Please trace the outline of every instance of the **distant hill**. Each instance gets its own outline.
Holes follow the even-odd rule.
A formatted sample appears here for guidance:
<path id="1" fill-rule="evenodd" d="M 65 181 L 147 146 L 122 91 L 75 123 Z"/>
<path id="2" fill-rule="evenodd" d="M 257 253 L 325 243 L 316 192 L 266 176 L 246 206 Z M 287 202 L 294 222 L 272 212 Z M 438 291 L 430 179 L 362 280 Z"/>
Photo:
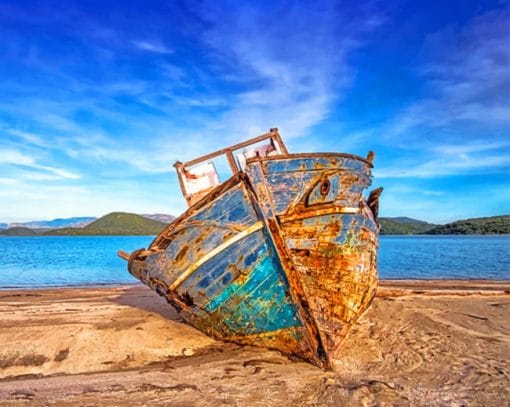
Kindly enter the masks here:
<path id="1" fill-rule="evenodd" d="M 0 230 L 17 227 L 23 227 L 33 229 L 38 229 L 45 230 L 63 228 L 82 228 L 86 226 L 97 219 L 96 217 L 72 217 L 70 218 L 59 218 L 51 220 L 42 220 L 23 222 L 0 223 Z M 166 214 L 140 214 L 145 218 L 150 219 L 167 224 L 173 221 L 176 217 Z"/>
<path id="2" fill-rule="evenodd" d="M 406 217 L 382 217 L 378 219 L 381 226 L 380 235 L 399 235 L 420 234 L 425 232 L 435 227 L 437 225 L 432 224 L 422 221 Z"/>
<path id="3" fill-rule="evenodd" d="M 479 218 L 473 218 L 454 222 L 444 225 L 437 226 L 425 232 L 427 234 L 435 235 L 442 234 L 458 234 L 462 235 L 481 234 L 510 234 L 510 215 L 502 215 L 504 216 L 499 216 Z"/>
<path id="4" fill-rule="evenodd" d="M 119 212 L 114 212 L 97 219 L 83 227 L 67 227 L 55 229 L 33 229 L 21 226 L 11 227 L 7 229 L 0 229 L 0 236 L 30 236 L 53 235 L 157 235 L 175 218 L 170 215 L 159 214 L 153 215 L 141 215 Z M 378 219 L 381 225 L 380 235 L 447 234 L 510 234 L 510 215 L 462 220 L 443 225 L 436 225 L 406 217 L 384 217 Z M 151 220 L 152 216 L 163 221 Z"/>
<path id="5" fill-rule="evenodd" d="M 9 236 L 31 236 L 40 235 L 40 233 L 38 233 L 34 230 L 29 228 L 23 227 L 21 227 L 17 226 L 19 227 L 14 227 L 6 229 L 0 230 L 0 235 Z"/>
<path id="6" fill-rule="evenodd" d="M 384 219 L 389 219 L 396 222 L 404 224 L 419 225 L 432 225 L 424 221 L 418 220 L 412 218 L 406 217 L 388 217 Z"/>
<path id="7" fill-rule="evenodd" d="M 150 219 L 167 224 L 172 222 L 172 221 L 176 219 L 176 217 L 172 215 L 164 214 L 142 214 L 140 215 L 144 217 Z"/>
<path id="8" fill-rule="evenodd" d="M 153 235 L 157 234 L 163 230 L 166 224 L 134 214 L 119 212 L 115 212 L 104 216 L 96 220 L 82 228 L 64 228 L 51 230 L 44 233 L 46 235 Z"/>
<path id="9" fill-rule="evenodd" d="M 95 217 L 74 217 L 70 218 L 59 218 L 51 220 L 43 220 L 24 222 L 19 222 L 7 224 L 9 228 L 18 227 L 24 227 L 32 229 L 50 229 L 68 227 L 81 227 L 85 226 L 96 219 Z"/>

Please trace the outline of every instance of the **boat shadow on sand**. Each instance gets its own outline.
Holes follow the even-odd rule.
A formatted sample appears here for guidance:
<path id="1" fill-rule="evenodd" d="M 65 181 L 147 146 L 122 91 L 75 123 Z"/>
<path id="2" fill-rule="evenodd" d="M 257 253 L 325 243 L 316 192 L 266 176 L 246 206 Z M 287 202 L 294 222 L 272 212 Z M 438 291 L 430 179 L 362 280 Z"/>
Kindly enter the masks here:
<path id="1" fill-rule="evenodd" d="M 169 306 L 163 298 L 155 297 L 148 287 L 139 285 L 128 288 L 119 295 L 108 299 L 116 304 L 134 308 L 144 311 L 141 317 L 140 324 L 147 317 L 152 317 L 155 313 L 166 320 L 175 334 L 175 338 L 183 335 L 189 344 L 189 348 L 184 348 L 181 355 L 166 357 L 160 361 L 149 363 L 154 366 L 164 364 L 173 363 L 181 359 L 187 359 L 186 365 L 190 363 L 189 359 L 198 359 L 197 363 L 206 359 L 210 362 L 233 359 L 239 360 L 247 366 L 263 363 L 274 363 L 279 365 L 286 364 L 291 365 L 302 362 L 304 366 L 317 369 L 305 361 L 292 355 L 286 355 L 279 351 L 254 346 L 242 345 L 212 339 L 204 333 L 186 323 L 173 307 Z M 251 360 L 254 352 L 258 355 L 263 355 L 263 359 Z M 208 341 L 204 345 L 203 341 Z"/>

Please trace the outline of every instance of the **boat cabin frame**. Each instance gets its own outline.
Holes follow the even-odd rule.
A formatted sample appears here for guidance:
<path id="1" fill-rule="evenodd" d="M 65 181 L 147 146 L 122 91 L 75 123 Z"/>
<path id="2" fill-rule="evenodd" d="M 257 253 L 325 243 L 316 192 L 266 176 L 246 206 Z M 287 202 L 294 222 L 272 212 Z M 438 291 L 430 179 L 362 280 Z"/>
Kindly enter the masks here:
<path id="1" fill-rule="evenodd" d="M 199 200 L 221 183 L 215 168 L 211 160 L 221 156 L 225 156 L 233 175 L 243 171 L 245 163 L 240 162 L 243 158 L 264 157 L 271 155 L 284 156 L 288 155 L 288 151 L 280 136 L 277 128 L 271 128 L 269 132 L 257 137 L 252 138 L 243 142 L 218 150 L 183 163 L 179 161 L 174 164 L 177 172 L 179 183 L 182 193 L 188 204 L 189 207 Z M 258 144 L 269 139 L 269 144 L 258 148 L 249 149 L 239 154 L 235 155 L 239 150 Z M 202 173 L 194 171 L 194 170 L 203 171 Z"/>

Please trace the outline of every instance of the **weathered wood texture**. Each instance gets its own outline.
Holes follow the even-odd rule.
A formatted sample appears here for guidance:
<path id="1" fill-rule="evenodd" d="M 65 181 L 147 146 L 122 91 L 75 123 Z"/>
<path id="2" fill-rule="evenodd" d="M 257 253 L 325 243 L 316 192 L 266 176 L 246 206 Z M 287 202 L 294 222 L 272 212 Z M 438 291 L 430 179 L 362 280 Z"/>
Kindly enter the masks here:
<path id="1" fill-rule="evenodd" d="M 248 173 L 260 197 L 265 196 L 269 204 L 262 207 L 267 217 L 276 216 L 279 231 L 284 241 L 284 249 L 288 255 L 288 273 L 295 273 L 299 285 L 303 290 L 308 307 L 317 327 L 323 347 L 331 364 L 335 358 L 341 342 L 358 317 L 365 311 L 374 296 L 377 285 L 377 268 L 378 226 L 362 195 L 363 190 L 370 185 L 370 163 L 352 156 L 331 154 L 318 156 L 297 155 L 254 162 Z"/>
<path id="2" fill-rule="evenodd" d="M 197 202 L 207 195 L 213 189 L 211 188 L 202 190 L 198 192 L 189 193 L 186 188 L 186 180 L 188 172 L 190 168 L 199 164 L 212 160 L 221 156 L 225 156 L 230 167 L 233 176 L 243 170 L 238 164 L 234 158 L 234 154 L 242 149 L 249 147 L 262 142 L 268 140 L 275 149 L 275 153 L 287 155 L 288 151 L 279 134 L 277 128 L 273 128 L 267 133 L 262 135 L 228 147 L 207 154 L 196 158 L 185 163 L 177 162 L 173 165 L 176 169 L 179 182 L 182 193 L 188 204 L 190 206 Z"/>
<path id="3" fill-rule="evenodd" d="M 129 263 L 130 272 L 167 299 L 190 324 L 219 339 L 272 348 L 294 354 L 322 367 L 331 367 L 342 340 L 359 315 L 366 309 L 374 295 L 377 282 L 376 259 L 378 226 L 362 195 L 363 190 L 370 185 L 370 162 L 350 155 L 330 154 L 287 155 L 278 157 L 250 159 L 245 173 L 238 173 L 191 207 L 163 231 L 147 249 L 132 253 Z"/>
<path id="4" fill-rule="evenodd" d="M 193 208 L 166 229 L 151 246 L 144 260 L 136 262 L 136 269 L 131 272 L 154 289 L 176 307 L 188 322 L 199 329 L 215 337 L 240 343 L 281 349 L 289 353 L 294 353 L 306 359 L 312 359 L 314 351 L 306 337 L 307 333 L 298 312 L 298 308 L 289 295 L 289 285 L 266 228 L 252 202 L 245 177 L 237 176 L 225 191 L 210 201 Z"/>

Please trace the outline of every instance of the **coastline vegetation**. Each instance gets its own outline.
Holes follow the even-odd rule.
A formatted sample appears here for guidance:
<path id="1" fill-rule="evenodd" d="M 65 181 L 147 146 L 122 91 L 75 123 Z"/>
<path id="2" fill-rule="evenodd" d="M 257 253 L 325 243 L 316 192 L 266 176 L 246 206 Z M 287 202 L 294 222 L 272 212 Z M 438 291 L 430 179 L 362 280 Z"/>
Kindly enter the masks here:
<path id="1" fill-rule="evenodd" d="M 510 215 L 503 215 L 501 216 L 474 218 L 452 222 L 444 225 L 437 225 L 409 218 L 380 218 L 379 221 L 381 225 L 381 235 L 417 235 L 421 234 L 432 235 L 476 235 L 499 234 L 510 234 Z"/>
<path id="2" fill-rule="evenodd" d="M 24 227 L 16 227 L 3 230 L 0 230 L 0 235 L 19 236 L 66 236 L 89 235 L 155 235 L 161 232 L 167 224 L 135 214 L 120 212 L 115 212 L 106 215 L 94 221 L 83 227 L 68 227 L 52 229 L 32 229 Z"/>
<path id="3" fill-rule="evenodd" d="M 378 219 L 381 226 L 380 235 L 413 235 L 420 234 L 424 233 L 433 228 L 437 226 L 437 225 L 414 219 L 406 217 L 398 217 L 390 218 L 382 217 Z"/>
<path id="4" fill-rule="evenodd" d="M 437 235 L 451 234 L 460 235 L 483 234 L 510 234 L 510 215 L 505 215 L 503 216 L 498 216 L 461 220 L 444 225 L 439 225 L 427 231 L 426 234 Z"/>
<path id="5" fill-rule="evenodd" d="M 120 212 L 112 212 L 82 227 L 67 227 L 50 229 L 46 228 L 36 229 L 18 226 L 0 230 L 0 236 L 61 236 L 92 235 L 155 235 L 161 232 L 168 223 L 159 221 L 135 214 Z M 437 225 L 406 217 L 381 217 L 379 221 L 381 228 L 380 235 L 418 235 L 422 234 L 435 235 L 510 234 L 510 215 L 496 216 L 461 220 L 443 225 Z"/>

